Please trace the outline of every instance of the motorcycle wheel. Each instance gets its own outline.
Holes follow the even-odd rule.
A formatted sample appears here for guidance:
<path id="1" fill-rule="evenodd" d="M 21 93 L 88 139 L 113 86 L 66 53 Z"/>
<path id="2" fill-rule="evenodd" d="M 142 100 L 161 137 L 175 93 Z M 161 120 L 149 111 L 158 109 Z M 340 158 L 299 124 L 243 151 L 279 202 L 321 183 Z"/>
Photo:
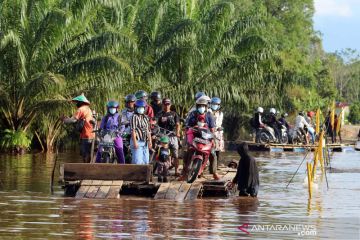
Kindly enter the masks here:
<path id="1" fill-rule="evenodd" d="M 260 136 L 259 140 L 261 144 L 265 144 L 270 142 L 270 139 L 266 132 L 262 131 L 261 133 L 260 131 Z"/>
<path id="2" fill-rule="evenodd" d="M 287 135 L 283 135 L 281 141 L 282 144 L 288 144 L 288 136 Z"/>
<path id="3" fill-rule="evenodd" d="M 193 160 L 189 169 L 190 169 L 188 176 L 187 182 L 189 183 L 193 183 L 195 181 L 199 174 L 199 172 L 201 168 L 202 164 L 202 160 L 198 158 L 197 158 Z"/>

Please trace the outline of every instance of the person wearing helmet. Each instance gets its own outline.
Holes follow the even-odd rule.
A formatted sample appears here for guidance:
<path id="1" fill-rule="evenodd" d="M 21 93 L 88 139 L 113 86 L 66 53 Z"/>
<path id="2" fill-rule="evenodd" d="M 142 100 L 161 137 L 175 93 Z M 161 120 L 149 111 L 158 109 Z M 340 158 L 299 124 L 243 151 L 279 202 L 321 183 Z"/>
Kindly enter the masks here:
<path id="1" fill-rule="evenodd" d="M 149 105 L 147 103 L 145 110 L 145 115 L 149 117 L 149 120 L 151 124 L 155 124 L 154 118 L 155 116 L 153 108 Z M 135 93 L 135 97 L 139 100 L 145 100 L 143 101 L 147 102 L 148 96 L 146 92 L 142 90 L 140 90 Z"/>
<path id="2" fill-rule="evenodd" d="M 118 112 L 119 104 L 118 102 L 114 100 L 109 100 L 106 106 L 107 107 L 107 111 L 106 115 L 102 118 L 99 130 L 111 131 L 115 131 L 120 130 L 121 126 L 121 116 Z M 117 158 L 117 162 L 120 164 L 125 164 L 124 150 L 123 145 L 123 140 L 121 136 L 117 134 L 117 136 L 114 140 L 114 145 L 115 151 Z M 99 163 L 101 162 L 101 154 L 102 150 L 103 149 L 99 148 L 96 157 L 96 162 Z"/>
<path id="3" fill-rule="evenodd" d="M 93 140 L 94 142 L 95 135 L 93 132 L 95 122 L 92 111 L 90 108 L 90 103 L 86 97 L 82 94 L 72 99 L 72 102 L 76 104 L 77 110 L 72 117 L 66 117 L 62 119 L 65 124 L 76 123 L 77 127 L 80 132 L 80 154 L 82 157 L 84 162 L 90 162 L 91 156 L 91 147 Z"/>
<path id="4" fill-rule="evenodd" d="M 180 137 L 180 118 L 178 114 L 174 111 L 171 111 L 171 100 L 168 98 L 164 98 L 162 101 L 163 109 L 156 116 L 158 126 L 163 129 L 167 132 L 170 132 L 169 141 L 169 145 L 171 150 L 172 158 L 172 164 L 175 168 L 175 174 L 177 177 L 178 173 L 178 156 L 179 146 L 178 142 Z"/>
<path id="5" fill-rule="evenodd" d="M 165 135 L 160 137 L 160 142 L 161 146 L 160 146 L 156 155 L 156 159 L 158 166 L 158 182 L 168 182 L 169 169 L 171 165 L 170 156 L 171 156 L 171 152 L 169 146 L 169 137 Z"/>
<path id="6" fill-rule="evenodd" d="M 160 93 L 155 91 L 156 92 L 152 92 L 150 96 L 151 100 L 150 104 L 153 109 L 155 117 L 162 109 L 161 99 L 161 95 Z"/>
<path id="7" fill-rule="evenodd" d="M 281 116 L 278 120 L 280 124 L 286 127 L 288 131 L 290 130 L 290 126 L 287 121 L 286 119 L 288 115 L 287 113 L 283 113 L 282 115 L 281 113 Z"/>
<path id="8" fill-rule="evenodd" d="M 130 123 L 131 135 L 130 145 L 132 153 L 132 164 L 149 164 L 149 151 L 152 147 L 150 128 L 150 124 L 148 116 L 145 115 L 145 111 L 147 104 L 145 100 L 140 99 L 135 102 L 135 110 L 134 114 L 131 119 Z"/>
<path id="9" fill-rule="evenodd" d="M 121 132 L 123 132 L 123 142 L 125 142 L 129 143 L 130 141 L 131 136 L 130 123 L 132 117 L 134 113 L 134 107 L 136 99 L 135 95 L 131 94 L 130 94 L 125 97 L 125 107 L 121 112 Z M 131 163 L 131 160 L 129 156 L 129 152 L 130 150 L 128 145 L 129 144 L 124 144 L 124 151 L 125 159 L 126 163 Z"/>
<path id="10" fill-rule="evenodd" d="M 210 103 L 210 107 L 212 110 L 212 115 L 214 119 L 215 123 L 215 148 L 216 158 L 212 158 L 214 159 L 212 162 L 210 157 L 210 166 L 209 168 L 211 172 L 209 173 L 213 173 L 213 169 L 217 169 L 217 163 L 220 161 L 220 152 L 224 152 L 223 127 L 222 129 L 223 117 L 223 113 L 221 110 L 221 99 L 217 97 L 212 97 Z"/>
<path id="11" fill-rule="evenodd" d="M 304 114 L 301 110 L 295 120 L 295 124 L 294 131 L 300 130 L 303 135 L 306 136 L 307 134 L 304 128 L 305 127 L 309 128 L 310 126 L 306 120 L 305 119 Z M 308 144 L 308 142 L 307 138 L 305 138 L 306 140 L 306 144 Z"/>
<path id="12" fill-rule="evenodd" d="M 264 109 L 262 107 L 258 107 L 254 114 L 254 115 L 250 120 L 250 125 L 253 129 L 253 141 L 258 141 L 258 133 L 260 129 L 261 127 L 262 129 L 265 125 L 262 120 L 263 112 L 264 114 Z"/>
<path id="13" fill-rule="evenodd" d="M 196 110 L 190 113 L 190 114 L 185 124 L 186 128 L 192 128 L 197 126 L 200 127 L 203 125 L 210 129 L 211 132 L 214 132 L 216 127 L 214 119 L 211 113 L 207 111 L 209 101 L 205 98 L 201 97 L 196 101 Z M 183 171 L 182 175 L 179 180 L 185 180 L 187 176 L 188 172 L 189 165 L 191 160 L 192 152 L 188 150 L 184 158 L 184 164 Z M 214 163 L 213 172 L 213 178 L 217 180 L 220 178 L 216 172 L 215 165 Z M 215 153 L 213 152 L 214 153 L 209 156 L 214 157 Z M 203 119 L 203 121 L 199 121 L 199 119 Z"/>
<path id="14" fill-rule="evenodd" d="M 279 126 L 282 124 L 277 120 L 276 115 L 277 112 L 275 108 L 270 108 L 268 117 L 266 123 L 269 127 L 273 128 L 275 133 L 275 136 L 278 142 L 280 142 L 281 137 L 281 133 L 279 129 Z"/>

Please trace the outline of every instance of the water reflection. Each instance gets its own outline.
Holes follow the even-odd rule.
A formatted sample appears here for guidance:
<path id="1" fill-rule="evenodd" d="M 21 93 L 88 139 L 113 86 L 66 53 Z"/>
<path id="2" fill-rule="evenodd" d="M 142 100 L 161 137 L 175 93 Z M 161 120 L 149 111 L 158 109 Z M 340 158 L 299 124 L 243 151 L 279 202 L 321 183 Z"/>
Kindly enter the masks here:
<path id="1" fill-rule="evenodd" d="M 38 238 L 53 239 L 65 238 L 74 239 L 120 239 L 124 238 L 147 239 L 187 238 L 194 239 L 220 239 L 259 238 L 288 239 L 297 238 L 292 232 L 251 232 L 250 236 L 238 229 L 243 224 L 255 225 L 268 224 L 312 223 L 317 227 L 319 236 L 344 238 L 345 234 L 347 239 L 359 239 L 359 197 L 360 183 L 354 180 L 359 179 L 360 174 L 350 169 L 359 169 L 359 153 L 335 153 L 331 167 L 342 170 L 328 174 L 329 190 L 323 177 L 318 177 L 318 189 L 314 192 L 312 201 L 308 200 L 307 186 L 303 184 L 305 176 L 305 165 L 301 167 L 292 184 L 286 189 L 286 185 L 303 158 L 302 155 L 283 153 L 270 154 L 262 153 L 256 155 L 259 165 L 261 183 L 260 187 L 259 202 L 243 202 L 239 198 L 221 199 L 209 199 L 186 202 L 161 201 L 137 198 L 128 199 L 106 200 L 63 198 L 61 186 L 55 185 L 55 195 L 50 195 L 49 184 L 53 162 L 52 157 L 41 155 L 26 155 L 22 157 L 2 156 L 0 163 L 0 210 L 2 214 L 0 221 L 0 239 L 7 238 L 15 235 L 20 239 Z M 75 157 L 71 154 L 62 154 L 59 158 L 59 162 L 74 161 Z M 227 159 L 238 159 L 237 154 L 229 153 Z M 341 230 L 336 226 L 342 226 Z M 55 179 L 59 178 L 57 173 Z"/>

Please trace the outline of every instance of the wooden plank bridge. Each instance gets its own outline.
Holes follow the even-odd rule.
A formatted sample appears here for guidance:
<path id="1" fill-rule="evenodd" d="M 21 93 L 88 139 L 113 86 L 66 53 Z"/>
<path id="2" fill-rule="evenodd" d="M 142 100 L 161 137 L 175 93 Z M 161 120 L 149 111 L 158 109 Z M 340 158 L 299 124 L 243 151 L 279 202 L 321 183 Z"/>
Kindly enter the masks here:
<path id="1" fill-rule="evenodd" d="M 137 165 L 127 164 L 123 165 L 105 164 L 67 163 L 66 163 L 62 166 L 62 170 L 61 174 L 65 189 L 73 189 L 71 195 L 79 199 L 85 198 L 108 199 L 120 198 L 126 195 L 134 195 L 146 197 L 152 197 L 155 199 L 165 199 L 177 201 L 183 201 L 194 200 L 200 197 L 228 197 L 237 191 L 228 187 L 228 183 L 233 179 L 236 173 L 236 169 L 221 167 L 218 171 L 219 175 L 223 177 L 219 180 L 212 180 L 212 175 L 204 173 L 203 176 L 192 183 L 188 183 L 184 181 L 176 181 L 174 176 L 169 177 L 170 181 L 166 183 L 157 183 L 157 177 L 152 176 L 152 165 Z"/>

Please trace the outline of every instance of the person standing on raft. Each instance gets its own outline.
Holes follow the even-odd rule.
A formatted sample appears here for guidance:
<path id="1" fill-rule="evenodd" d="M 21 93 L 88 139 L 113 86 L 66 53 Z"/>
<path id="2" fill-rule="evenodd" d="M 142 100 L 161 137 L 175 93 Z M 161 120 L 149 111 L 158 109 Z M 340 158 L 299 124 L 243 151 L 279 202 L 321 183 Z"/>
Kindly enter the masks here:
<path id="1" fill-rule="evenodd" d="M 238 186 L 239 196 L 246 196 L 257 197 L 259 186 L 259 174 L 255 158 L 249 154 L 248 145 L 242 142 L 238 148 L 238 152 L 241 158 L 238 165 L 236 175 L 233 180 L 230 187 L 233 187 L 236 183 Z"/>

